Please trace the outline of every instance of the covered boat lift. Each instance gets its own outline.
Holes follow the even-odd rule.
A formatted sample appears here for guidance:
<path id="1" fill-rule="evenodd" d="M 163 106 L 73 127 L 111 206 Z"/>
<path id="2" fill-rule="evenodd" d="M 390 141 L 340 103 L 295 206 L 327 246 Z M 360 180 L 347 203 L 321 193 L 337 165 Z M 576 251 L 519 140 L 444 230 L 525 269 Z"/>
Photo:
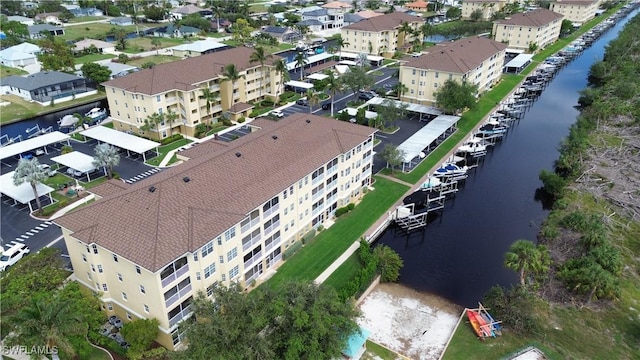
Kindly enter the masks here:
<path id="1" fill-rule="evenodd" d="M 22 183 L 21 185 L 15 186 L 13 182 L 13 176 L 16 171 L 11 171 L 0 176 L 0 193 L 9 197 L 14 201 L 14 206 L 19 203 L 24 204 L 28 204 L 31 213 L 33 209 L 31 201 L 36 199 L 31 186 L 28 182 Z M 54 191 L 54 189 L 42 183 L 38 183 L 36 186 L 36 190 L 39 197 L 47 195 L 53 204 L 53 200 L 50 194 Z"/>
<path id="2" fill-rule="evenodd" d="M 47 155 L 48 153 L 46 146 L 65 141 L 69 145 L 69 135 L 56 131 L 54 132 L 48 133 L 22 141 L 7 145 L 0 148 L 0 160 L 15 156 L 21 156 L 21 154 L 37 149 L 42 148 Z"/>
<path id="3" fill-rule="evenodd" d="M 87 178 L 87 182 L 91 181 L 90 175 L 96 168 L 93 164 L 93 157 L 78 151 L 74 151 L 69 153 L 55 157 L 51 158 L 51 160 L 63 166 L 79 171 L 84 174 Z"/>
<path id="4" fill-rule="evenodd" d="M 526 66 L 530 64 L 534 54 L 520 54 L 512 60 L 507 63 L 504 67 L 504 73 L 512 73 L 517 74 L 521 72 Z"/>
<path id="5" fill-rule="evenodd" d="M 432 107 L 420 104 L 411 103 L 397 100 L 388 99 L 380 97 L 374 97 L 366 102 L 367 107 L 382 105 L 386 101 L 390 101 L 397 107 L 406 107 L 406 111 L 418 114 L 421 122 L 423 119 L 423 115 L 437 116 L 442 114 L 442 111 Z"/>
<path id="6" fill-rule="evenodd" d="M 404 173 L 407 163 L 410 169 L 413 167 L 413 159 L 417 157 L 424 157 L 423 150 L 431 146 L 433 142 L 439 139 L 444 140 L 455 131 L 456 125 L 460 118 L 459 116 L 440 115 L 426 125 L 405 141 L 401 145 L 397 146 L 399 150 L 403 150 L 405 154 L 403 161 L 402 169 Z"/>
<path id="7" fill-rule="evenodd" d="M 99 142 L 102 142 L 110 144 L 127 151 L 127 155 L 129 156 L 131 152 L 141 154 L 145 162 L 146 160 L 146 152 L 153 150 L 158 154 L 159 143 L 146 139 L 108 128 L 104 126 L 95 126 L 80 133 L 80 134 L 86 137 L 95 139 Z"/>

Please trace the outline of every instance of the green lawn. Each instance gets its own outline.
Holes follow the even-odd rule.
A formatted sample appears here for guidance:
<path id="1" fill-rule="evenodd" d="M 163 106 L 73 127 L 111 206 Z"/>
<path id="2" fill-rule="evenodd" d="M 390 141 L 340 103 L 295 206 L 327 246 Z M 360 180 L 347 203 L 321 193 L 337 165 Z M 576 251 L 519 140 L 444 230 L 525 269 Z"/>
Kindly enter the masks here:
<path id="1" fill-rule="evenodd" d="M 83 22 L 93 21 L 106 19 L 106 17 L 100 16 L 81 16 L 79 17 L 74 17 L 70 19 L 69 20 L 69 24 L 71 24 Z"/>
<path id="2" fill-rule="evenodd" d="M 75 64 L 82 64 L 90 62 L 93 62 L 101 60 L 111 59 L 115 57 L 115 55 L 111 54 L 91 54 L 82 56 L 74 58 Z"/>
<path id="3" fill-rule="evenodd" d="M 139 67 L 146 63 L 152 62 L 156 64 L 156 65 L 175 61 L 181 59 L 178 57 L 166 55 L 153 55 L 148 57 L 144 57 L 128 61 L 127 64 Z"/>
<path id="4" fill-rule="evenodd" d="M 266 282 L 267 286 L 276 287 L 280 284 L 291 279 L 310 281 L 314 280 L 350 246 L 362 236 L 368 228 L 372 226 L 408 189 L 408 187 L 380 177 L 375 177 L 376 181 L 373 186 L 375 190 L 367 193 L 360 204 L 356 206 L 354 210 L 337 219 L 335 224 L 319 233 L 314 240 L 285 262 L 273 277 Z"/>
<path id="5" fill-rule="evenodd" d="M 194 38 L 190 40 L 185 40 L 182 38 L 165 38 L 145 37 L 140 38 L 127 39 L 127 46 L 124 52 L 126 53 L 133 54 L 141 52 L 154 50 L 156 48 L 151 43 L 152 40 L 157 39 L 161 43 L 159 47 L 161 49 L 174 46 L 183 44 L 199 40 L 198 38 Z"/>
<path id="6" fill-rule="evenodd" d="M 379 358 L 383 360 L 395 360 L 400 358 L 396 353 L 378 344 L 368 340 L 366 342 L 366 352 L 362 359 L 364 360 L 375 359 L 373 356 L 377 356 Z M 372 355 L 371 358 L 367 356 Z"/>
<path id="7" fill-rule="evenodd" d="M 210 130 L 206 133 L 206 136 L 213 135 L 211 134 L 217 133 L 229 127 L 230 126 L 222 125 L 224 124 L 220 124 L 216 126 L 215 126 Z"/>
<path id="8" fill-rule="evenodd" d="M 397 61 L 396 60 L 388 59 L 384 59 L 383 61 L 383 65 L 388 65 L 397 63 Z"/>
<path id="9" fill-rule="evenodd" d="M 0 95 L 0 100 L 9 102 L 12 104 L 0 107 L 0 124 L 4 125 L 25 119 L 31 118 L 43 114 L 49 113 L 53 111 L 71 107 L 97 100 L 100 100 L 106 98 L 104 92 L 98 92 L 98 94 L 72 100 L 51 106 L 47 105 L 43 106 L 36 103 L 31 103 L 14 95 Z"/>
<path id="10" fill-rule="evenodd" d="M 3 65 L 0 65 L 0 78 L 1 78 L 14 75 L 26 75 L 29 73 L 19 68 L 8 67 Z"/>
<path id="11" fill-rule="evenodd" d="M 275 53 L 287 50 L 295 47 L 294 45 L 286 43 L 280 43 L 276 46 L 259 44 L 254 45 L 257 47 L 263 47 L 267 53 Z M 232 39 L 229 39 L 222 42 L 230 46 L 237 47 L 237 46 L 241 46 L 238 42 Z"/>
<path id="12" fill-rule="evenodd" d="M 123 26 L 117 26 L 106 23 L 93 23 L 89 24 L 70 26 L 65 26 L 65 35 L 57 36 L 65 40 L 80 40 L 85 38 L 98 39 L 103 39 L 111 29 L 124 29 L 127 33 L 134 32 L 136 29 L 135 25 Z M 143 30 L 141 26 L 139 30 Z"/>
<path id="13" fill-rule="evenodd" d="M 102 126 L 108 127 L 109 128 L 114 129 L 114 124 L 113 122 L 110 122 L 102 124 Z"/>
<path id="14" fill-rule="evenodd" d="M 343 285 L 347 283 L 354 278 L 362 266 L 358 253 L 356 252 L 349 257 L 338 269 L 331 274 L 323 284 L 331 286 L 338 291 L 342 288 Z"/>
<path id="15" fill-rule="evenodd" d="M 158 166 L 162 161 L 168 153 L 169 151 L 174 150 L 180 147 L 192 142 L 191 140 L 187 139 L 180 139 L 169 144 L 161 146 L 158 149 L 160 155 L 151 159 L 147 160 L 146 164 L 153 166 Z"/>

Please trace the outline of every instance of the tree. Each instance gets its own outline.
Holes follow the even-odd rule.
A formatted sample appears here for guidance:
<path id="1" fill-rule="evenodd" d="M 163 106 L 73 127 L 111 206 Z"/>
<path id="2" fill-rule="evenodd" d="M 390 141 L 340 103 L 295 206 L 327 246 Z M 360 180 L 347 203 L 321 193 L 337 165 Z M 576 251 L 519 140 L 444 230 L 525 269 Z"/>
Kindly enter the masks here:
<path id="1" fill-rule="evenodd" d="M 161 123 L 164 120 L 162 115 L 158 113 L 154 112 L 155 113 L 151 114 L 145 118 L 144 123 L 140 128 L 143 132 L 151 131 L 151 130 L 159 132 L 159 129 L 157 128 Z M 159 138 L 159 133 L 158 136 Z"/>
<path id="2" fill-rule="evenodd" d="M 205 100 L 205 104 L 207 112 L 207 115 L 212 116 L 211 113 L 211 106 L 219 100 L 217 93 L 212 92 L 211 89 L 207 87 L 202 89 L 202 95 L 199 96 L 199 99 L 201 99 Z"/>
<path id="3" fill-rule="evenodd" d="M 616 298 L 620 292 L 620 285 L 618 279 L 610 272 L 606 270 L 590 256 L 586 256 L 579 258 L 570 260 L 565 263 L 558 274 L 559 278 L 567 283 L 570 289 L 579 293 L 587 294 L 586 304 L 587 304 L 594 298 Z"/>
<path id="4" fill-rule="evenodd" d="M 231 81 L 231 91 L 229 95 L 229 105 L 228 109 L 232 108 L 233 102 L 235 85 L 236 81 L 243 77 L 239 72 L 235 64 L 231 63 L 225 66 L 223 70 L 223 76 L 226 81 Z"/>
<path id="5" fill-rule="evenodd" d="M 403 150 L 399 149 L 392 144 L 387 144 L 380 153 L 379 156 L 387 163 L 387 167 L 391 168 L 392 174 L 395 170 L 395 167 L 400 165 L 403 163 L 405 154 Z"/>
<path id="6" fill-rule="evenodd" d="M 339 50 L 339 58 L 341 58 L 341 56 L 342 48 L 350 45 L 350 43 L 349 43 L 340 36 L 337 36 L 334 41 Z"/>
<path id="7" fill-rule="evenodd" d="M 366 8 L 373 10 L 375 10 L 379 9 L 381 5 L 381 1 L 379 0 L 367 0 L 366 4 Z"/>
<path id="8" fill-rule="evenodd" d="M 204 32 L 209 32 L 211 29 L 211 21 L 203 17 L 198 13 L 193 13 L 195 14 L 190 14 L 182 18 L 178 23 L 182 26 L 189 26 L 197 28 Z"/>
<path id="9" fill-rule="evenodd" d="M 158 55 L 159 53 L 159 48 L 161 47 L 162 43 L 160 39 L 158 38 L 154 38 L 152 39 L 151 40 L 151 44 L 157 52 Z"/>
<path id="10" fill-rule="evenodd" d="M 448 79 L 443 85 L 435 94 L 437 104 L 447 113 L 454 114 L 465 108 L 473 109 L 476 105 L 476 101 L 477 85 L 470 84 L 464 81 L 461 84 L 453 80 Z"/>
<path id="11" fill-rule="evenodd" d="M 232 26 L 232 36 L 234 41 L 241 45 L 246 44 L 251 37 L 251 35 L 254 30 L 250 25 L 248 21 L 243 18 L 238 18 Z"/>
<path id="12" fill-rule="evenodd" d="M 413 31 L 413 29 L 409 23 L 405 21 L 401 23 L 399 30 L 398 41 L 398 48 L 400 48 L 406 43 L 409 36 Z M 402 34 L 402 36 L 399 35 Z"/>
<path id="13" fill-rule="evenodd" d="M 539 276 L 545 273 L 549 270 L 550 262 L 549 254 L 547 248 L 543 245 L 536 245 L 527 240 L 518 240 L 511 245 L 509 250 L 505 255 L 504 266 L 519 273 L 520 281 L 521 286 L 525 287 L 528 274 L 530 273 L 535 276 Z"/>
<path id="14" fill-rule="evenodd" d="M 296 66 L 300 68 L 300 81 L 302 81 L 304 72 L 304 68 L 308 60 L 303 52 L 298 52 L 295 57 L 294 59 Z"/>
<path id="15" fill-rule="evenodd" d="M 223 9 L 223 4 L 218 1 L 211 1 L 211 9 L 216 19 L 216 31 L 220 33 L 220 19 L 223 13 L 224 7 Z"/>
<path id="16" fill-rule="evenodd" d="M 560 32 L 562 35 L 566 35 L 571 33 L 574 29 L 573 23 L 571 20 L 565 19 L 564 19 L 561 24 L 561 27 Z"/>
<path id="17" fill-rule="evenodd" d="M 130 59 L 128 55 L 124 53 L 120 53 L 117 58 L 118 62 L 125 64 L 129 61 L 130 61 Z"/>
<path id="18" fill-rule="evenodd" d="M 250 63 L 259 63 L 260 67 L 261 75 L 259 84 L 260 86 L 259 94 L 259 98 L 262 99 L 262 89 L 263 91 L 262 81 L 265 77 L 264 70 L 264 63 L 273 57 L 271 54 L 265 52 L 264 47 L 257 47 L 251 55 L 249 59 Z"/>
<path id="19" fill-rule="evenodd" d="M 37 185 L 46 179 L 47 179 L 47 175 L 36 158 L 29 159 L 21 158 L 19 161 L 13 176 L 13 184 L 16 186 L 26 183 L 30 184 L 37 204 L 37 211 L 41 208 L 40 196 L 37 191 Z"/>
<path id="20" fill-rule="evenodd" d="M 105 168 L 108 178 L 112 179 L 113 167 L 118 165 L 120 161 L 120 156 L 117 151 L 116 148 L 106 143 L 101 143 L 103 144 L 96 145 L 94 149 L 95 155 L 91 164 L 97 168 L 100 167 Z"/>
<path id="21" fill-rule="evenodd" d="M 101 83 L 105 82 L 109 80 L 111 76 L 111 72 L 108 67 L 101 65 L 97 63 L 87 62 L 81 68 L 83 76 L 93 82 L 98 86 L 102 87 Z"/>
<path id="22" fill-rule="evenodd" d="M 281 59 L 276 61 L 275 66 L 275 71 L 279 74 L 280 78 L 280 87 L 281 85 L 280 92 L 281 92 L 284 87 L 284 83 L 290 80 L 290 75 L 284 59 Z"/>
<path id="23" fill-rule="evenodd" d="M 397 281 L 400 275 L 400 270 L 404 265 L 403 261 L 397 253 L 393 249 L 386 245 L 378 245 L 373 249 L 373 254 L 377 259 L 378 269 L 381 275 L 381 282 L 393 282 Z"/>
<path id="24" fill-rule="evenodd" d="M 409 89 L 403 84 L 399 82 L 393 86 L 393 90 L 396 94 L 399 99 L 401 99 L 402 95 L 408 91 Z"/>
<path id="25" fill-rule="evenodd" d="M 159 321 L 154 318 L 150 319 L 137 319 L 128 323 L 123 326 L 122 331 L 123 337 L 127 339 L 127 341 L 130 345 L 128 352 L 135 354 L 140 354 L 149 348 L 157 336 L 158 332 Z"/>
<path id="26" fill-rule="evenodd" d="M 395 125 L 397 119 L 405 116 L 406 114 L 407 105 L 396 106 L 395 102 L 389 99 L 385 99 L 380 105 L 376 107 L 376 111 L 380 117 L 381 123 L 377 125 L 380 125 L 382 129 L 391 127 Z"/>
<path id="27" fill-rule="evenodd" d="M 482 9 L 477 9 L 473 11 L 472 11 L 470 15 L 470 20 L 475 22 L 479 22 L 483 17 L 483 13 Z"/>
<path id="28" fill-rule="evenodd" d="M 425 22 L 420 28 L 420 32 L 423 39 L 428 37 L 434 34 L 434 26 L 431 24 Z"/>
<path id="29" fill-rule="evenodd" d="M 38 60 L 41 62 L 42 70 L 69 71 L 73 71 L 75 67 L 75 62 L 71 48 L 65 41 L 57 37 L 48 36 L 40 41 L 39 45 L 43 51 L 38 56 Z"/>
<path id="30" fill-rule="evenodd" d="M 309 110 L 309 113 L 312 114 L 313 110 L 313 106 L 315 106 L 319 104 L 320 100 L 320 93 L 316 92 L 313 88 L 307 90 L 307 98 Z"/>
<path id="31" fill-rule="evenodd" d="M 376 82 L 373 76 L 369 74 L 363 69 L 358 67 L 354 67 L 348 72 L 342 75 L 341 79 L 346 88 L 350 89 L 354 95 L 360 90 L 370 88 Z"/>
<path id="32" fill-rule="evenodd" d="M 153 5 L 146 7 L 143 12 L 145 16 L 148 20 L 157 21 L 155 22 L 162 20 L 166 17 L 167 14 L 167 10 L 161 7 L 155 6 L 156 5 Z"/>
<path id="33" fill-rule="evenodd" d="M 534 54 L 538 49 L 538 44 L 532 41 L 532 42 L 529 43 L 528 49 L 529 53 Z"/>
<path id="34" fill-rule="evenodd" d="M 173 123 L 179 120 L 179 114 L 170 109 L 165 113 L 165 119 L 170 128 L 170 134 L 172 137 L 173 133 Z"/>
<path id="35" fill-rule="evenodd" d="M 116 49 L 122 51 L 126 49 L 127 43 L 127 37 L 128 35 L 124 29 L 118 29 L 114 32 L 114 36 L 116 40 L 117 46 L 116 44 Z"/>
<path id="36" fill-rule="evenodd" d="M 343 85 L 341 80 L 335 76 L 332 71 L 328 73 L 327 84 L 325 89 L 331 93 L 331 109 L 330 114 L 332 118 L 334 114 L 334 104 L 335 96 L 337 92 L 341 92 L 343 89 Z"/>
<path id="37" fill-rule="evenodd" d="M 461 9 L 457 7 L 451 6 L 453 7 L 449 7 L 446 12 L 446 17 L 450 19 L 456 19 L 460 17 L 461 15 Z"/>

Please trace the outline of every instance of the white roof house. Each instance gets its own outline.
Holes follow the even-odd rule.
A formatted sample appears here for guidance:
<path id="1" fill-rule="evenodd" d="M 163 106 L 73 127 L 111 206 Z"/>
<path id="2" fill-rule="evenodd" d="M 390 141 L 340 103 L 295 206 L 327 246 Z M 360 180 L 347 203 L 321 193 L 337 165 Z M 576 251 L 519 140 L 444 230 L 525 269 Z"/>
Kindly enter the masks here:
<path id="1" fill-rule="evenodd" d="M 18 45 L 0 51 L 0 63 L 5 66 L 12 67 L 17 67 L 34 64 L 37 62 L 37 54 L 42 50 L 38 46 L 33 44 L 24 42 Z"/>
<path id="2" fill-rule="evenodd" d="M 7 17 L 8 21 L 16 21 L 20 23 L 25 25 L 30 26 L 35 24 L 35 20 L 34 19 L 22 16 L 9 16 Z"/>

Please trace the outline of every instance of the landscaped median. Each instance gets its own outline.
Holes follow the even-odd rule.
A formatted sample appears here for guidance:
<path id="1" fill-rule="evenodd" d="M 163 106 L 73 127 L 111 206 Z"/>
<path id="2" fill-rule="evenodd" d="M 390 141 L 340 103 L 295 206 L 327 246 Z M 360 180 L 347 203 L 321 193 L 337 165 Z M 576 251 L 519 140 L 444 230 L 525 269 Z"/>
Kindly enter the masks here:
<path id="1" fill-rule="evenodd" d="M 373 186 L 375 190 L 368 192 L 360 203 L 350 212 L 337 219 L 334 225 L 320 232 L 311 242 L 306 245 L 296 254 L 290 258 L 280 267 L 275 275 L 266 282 L 266 286 L 277 287 L 284 282 L 292 279 L 299 280 L 313 281 L 356 241 L 382 216 L 386 213 L 391 206 L 404 194 L 408 191 L 408 187 L 387 179 L 379 177 L 374 177 L 376 181 Z"/>

